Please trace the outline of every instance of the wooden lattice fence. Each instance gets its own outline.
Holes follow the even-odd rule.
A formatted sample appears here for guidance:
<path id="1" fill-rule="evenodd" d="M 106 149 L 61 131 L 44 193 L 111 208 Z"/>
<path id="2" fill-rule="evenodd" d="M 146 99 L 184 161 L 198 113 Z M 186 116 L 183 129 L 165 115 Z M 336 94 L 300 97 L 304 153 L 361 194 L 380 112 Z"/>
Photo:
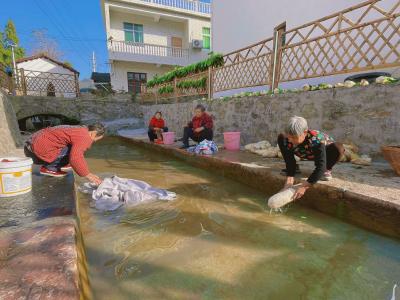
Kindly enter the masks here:
<path id="1" fill-rule="evenodd" d="M 372 0 L 358 5 L 318 20 L 284 32 L 285 43 L 281 49 L 280 57 L 281 61 L 280 82 L 290 81 L 314 77 L 318 77 L 395 66 L 400 65 L 400 1 L 386 1 L 387 8 L 378 7 L 379 0 Z"/>
<path id="2" fill-rule="evenodd" d="M 273 37 L 252 45 L 224 55 L 224 66 L 209 69 L 206 89 L 199 91 L 195 89 L 181 91 L 175 88 L 173 93 L 158 93 L 166 85 L 176 86 L 177 82 L 170 83 L 154 87 L 147 94 L 149 100 L 168 98 L 178 98 L 189 94 L 208 95 L 212 97 L 213 93 L 230 90 L 260 86 L 268 86 L 272 91 L 282 82 L 347 73 L 353 73 L 369 70 L 400 66 L 400 0 L 370 0 L 336 13 L 292 29 L 286 30 L 286 23 L 282 23 L 273 30 Z M 183 82 L 191 77 L 178 80 Z"/>
<path id="3" fill-rule="evenodd" d="M 19 87 L 22 91 L 24 95 L 32 95 L 57 96 L 72 97 L 79 96 L 79 86 L 78 79 L 76 74 L 66 74 L 35 71 L 20 69 L 18 70 L 19 78 Z"/>
<path id="4" fill-rule="evenodd" d="M 273 39 L 271 38 L 250 46 L 228 54 L 224 55 L 224 66 L 213 69 L 212 76 L 212 86 L 213 92 L 217 92 L 239 88 L 248 87 L 268 85 L 270 81 L 270 70 L 272 62 Z"/>
<path id="5" fill-rule="evenodd" d="M 0 68 L 0 88 L 4 91 L 11 94 L 22 95 L 45 96 L 53 96 L 73 98 L 74 97 L 79 97 L 79 87 L 78 74 L 66 74 L 46 72 L 19 69 L 11 76 L 5 72 L 5 68 Z"/>

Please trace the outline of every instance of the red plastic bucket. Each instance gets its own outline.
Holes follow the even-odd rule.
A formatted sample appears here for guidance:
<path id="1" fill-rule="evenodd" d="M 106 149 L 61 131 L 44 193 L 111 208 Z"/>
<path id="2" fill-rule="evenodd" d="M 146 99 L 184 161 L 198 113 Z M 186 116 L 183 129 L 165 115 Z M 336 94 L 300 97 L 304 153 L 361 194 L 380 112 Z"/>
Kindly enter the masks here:
<path id="1" fill-rule="evenodd" d="M 240 137 L 241 133 L 239 132 L 224 132 L 224 145 L 225 149 L 233 151 L 237 151 L 240 150 Z"/>

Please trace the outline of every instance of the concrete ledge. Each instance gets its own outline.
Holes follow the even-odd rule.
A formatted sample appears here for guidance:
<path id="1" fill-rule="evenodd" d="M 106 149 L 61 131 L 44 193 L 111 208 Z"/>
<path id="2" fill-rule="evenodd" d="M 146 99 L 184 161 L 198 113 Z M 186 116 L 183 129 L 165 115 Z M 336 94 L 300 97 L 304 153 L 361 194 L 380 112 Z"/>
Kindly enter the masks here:
<path id="1" fill-rule="evenodd" d="M 73 190 L 74 182 L 72 174 L 64 178 L 50 178 L 39 176 L 36 169 L 33 174 L 33 193 L 2 200 L 0 210 L 1 214 L 0 243 L 0 299 L 10 300 L 19 299 L 91 299 L 91 292 L 87 272 L 85 252 L 79 225 L 79 218 L 75 209 L 75 194 Z"/>
<path id="2" fill-rule="evenodd" d="M 400 187 L 371 186 L 370 191 L 367 184 L 348 182 L 334 179 L 334 183 L 317 183 L 314 188 L 309 190 L 299 203 L 366 229 L 392 237 L 400 238 Z M 256 155 L 242 152 L 235 153 L 222 150 L 219 154 L 211 157 L 191 154 L 172 146 L 159 146 L 140 139 L 121 137 L 140 147 L 174 157 L 190 164 L 230 178 L 255 188 L 266 193 L 266 197 L 278 192 L 282 188 L 285 177 L 279 174 L 279 169 L 283 166 L 282 162 L 270 160 L 272 162 L 261 164 L 256 161 L 261 159 Z M 394 184 L 398 183 L 396 178 Z M 358 170 L 351 170 L 352 173 Z"/>
<path id="3" fill-rule="evenodd" d="M 76 224 L 71 218 L 59 217 L 40 221 L 28 228 L 18 228 L 15 230 L 0 233 L 0 253 L 2 264 L 0 271 L 0 299 L 79 299 L 79 279 L 77 265 L 77 256 L 75 239 L 76 233 Z"/>

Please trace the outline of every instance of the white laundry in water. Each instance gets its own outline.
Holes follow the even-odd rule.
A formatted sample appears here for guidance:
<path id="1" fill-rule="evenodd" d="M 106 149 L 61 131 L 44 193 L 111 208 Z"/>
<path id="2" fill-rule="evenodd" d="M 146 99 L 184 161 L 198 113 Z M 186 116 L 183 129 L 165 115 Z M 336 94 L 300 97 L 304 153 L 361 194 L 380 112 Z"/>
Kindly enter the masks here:
<path id="1" fill-rule="evenodd" d="M 295 185 L 280 192 L 270 197 L 268 201 L 268 206 L 272 209 L 276 209 L 280 208 L 293 201 L 293 197 L 299 185 Z"/>
<path id="2" fill-rule="evenodd" d="M 84 184 L 83 192 L 92 193 L 92 197 L 95 202 L 95 208 L 104 211 L 110 211 L 115 210 L 124 205 L 128 207 L 134 206 L 146 202 L 156 200 L 164 200 L 168 201 L 176 199 L 176 194 L 167 190 L 155 188 L 143 181 L 131 179 L 120 178 L 115 176 L 109 178 L 105 178 L 101 184 L 97 188 L 89 183 Z"/>

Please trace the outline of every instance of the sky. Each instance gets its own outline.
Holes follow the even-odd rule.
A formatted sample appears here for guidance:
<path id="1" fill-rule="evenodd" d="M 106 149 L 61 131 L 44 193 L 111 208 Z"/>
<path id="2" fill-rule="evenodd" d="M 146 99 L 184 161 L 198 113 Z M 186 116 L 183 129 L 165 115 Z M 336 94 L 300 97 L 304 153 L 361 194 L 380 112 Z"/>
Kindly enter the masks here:
<path id="1" fill-rule="evenodd" d="M 95 50 L 98 72 L 108 72 L 109 68 L 106 45 L 106 35 L 101 13 L 100 0 L 8 0 L 1 3 L 0 8 L 0 31 L 2 31 L 8 19 L 13 20 L 16 26 L 18 36 L 20 40 L 20 45 L 27 50 L 27 55 L 29 55 L 33 45 L 32 31 L 37 30 L 46 30 L 49 37 L 57 41 L 60 50 L 63 54 L 62 61 L 68 61 L 79 71 L 81 80 L 90 77 L 92 67 L 91 62 L 92 52 Z M 204 0 L 204 2 L 210 2 L 210 0 Z"/>

